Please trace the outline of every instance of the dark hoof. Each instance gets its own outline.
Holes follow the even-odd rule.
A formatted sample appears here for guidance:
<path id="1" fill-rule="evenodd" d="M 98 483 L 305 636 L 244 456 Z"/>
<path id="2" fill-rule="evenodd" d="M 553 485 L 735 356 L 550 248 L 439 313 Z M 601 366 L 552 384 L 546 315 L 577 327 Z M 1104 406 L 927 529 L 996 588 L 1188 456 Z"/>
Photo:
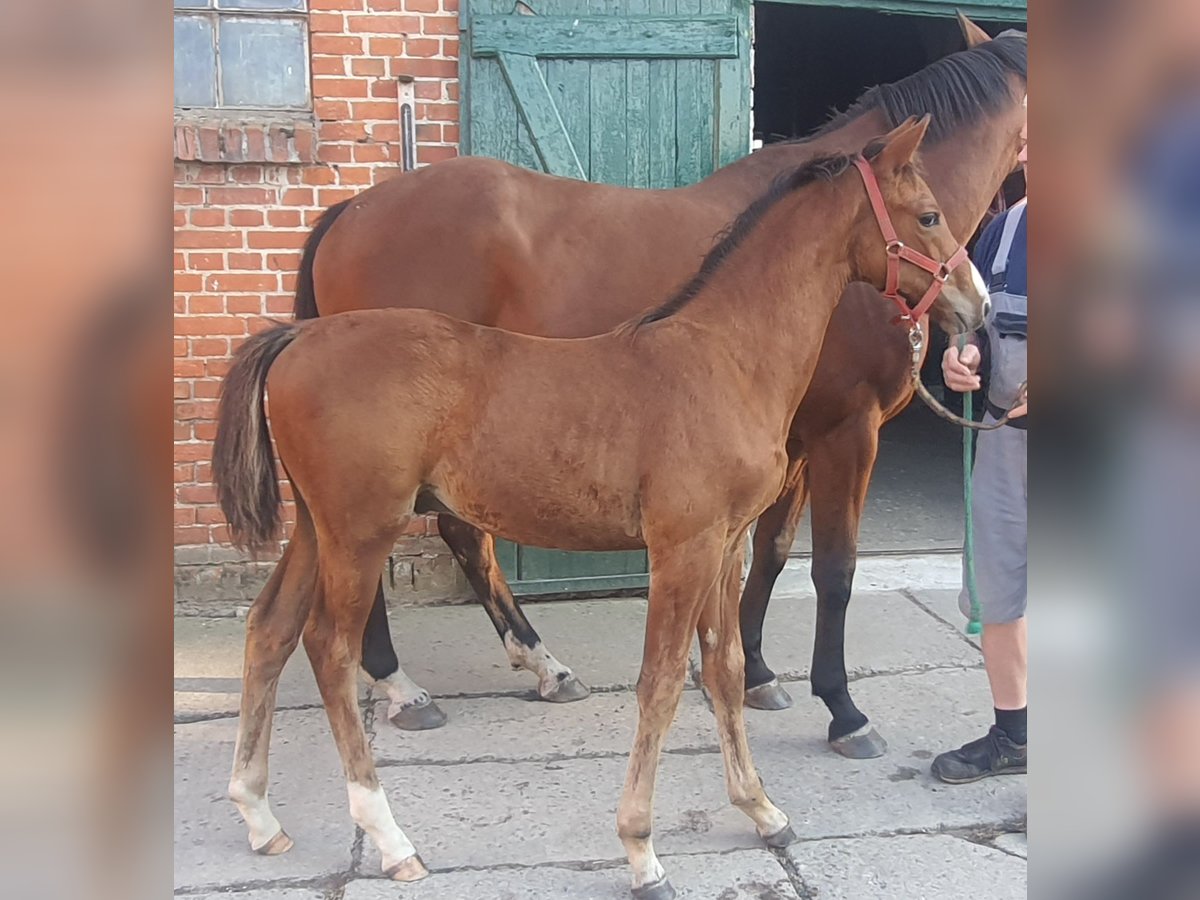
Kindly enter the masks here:
<path id="1" fill-rule="evenodd" d="M 652 884 L 632 889 L 632 894 L 635 900 L 674 900 L 677 895 L 675 890 L 666 877 Z"/>
<path id="2" fill-rule="evenodd" d="M 260 855 L 269 856 L 281 855 L 291 849 L 293 845 L 292 839 L 281 829 L 276 835 L 259 848 L 256 848 L 254 852 Z"/>
<path id="3" fill-rule="evenodd" d="M 773 679 L 769 682 L 756 687 L 747 689 L 745 693 L 745 705 L 752 708 L 763 710 L 781 710 L 789 708 L 793 705 L 793 701 L 789 694 L 779 683 L 777 679 Z"/>
<path id="4" fill-rule="evenodd" d="M 887 743 L 879 734 L 873 726 L 868 726 L 864 732 L 858 732 L 830 741 L 830 746 L 838 753 L 850 759 L 870 759 L 882 757 L 887 749 Z"/>
<path id="5" fill-rule="evenodd" d="M 573 675 L 565 679 L 557 682 L 554 688 L 549 692 L 542 695 L 542 699 L 555 703 L 567 703 L 582 700 L 589 696 L 591 692 L 590 688 Z"/>
<path id="6" fill-rule="evenodd" d="M 389 719 L 395 727 L 409 731 L 416 731 L 436 729 L 445 725 L 447 721 L 447 716 L 433 700 L 431 699 L 424 703 L 406 706 L 395 712 L 389 714 Z"/>
<path id="7" fill-rule="evenodd" d="M 411 882 L 423 879 L 429 874 L 419 855 L 415 854 L 383 870 L 384 878 L 400 882 Z"/>
<path id="8" fill-rule="evenodd" d="M 763 837 L 764 842 L 769 848 L 780 849 L 787 847 L 797 840 L 797 836 L 792 828 L 789 824 L 773 835 Z"/>

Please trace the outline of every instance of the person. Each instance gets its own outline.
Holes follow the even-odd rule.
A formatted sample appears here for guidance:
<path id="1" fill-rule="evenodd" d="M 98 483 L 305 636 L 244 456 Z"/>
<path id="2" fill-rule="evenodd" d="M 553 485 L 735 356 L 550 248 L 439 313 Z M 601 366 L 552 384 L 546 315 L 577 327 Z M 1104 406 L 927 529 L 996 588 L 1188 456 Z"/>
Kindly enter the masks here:
<path id="1" fill-rule="evenodd" d="M 1027 591 L 1027 403 L 1021 404 L 1005 427 L 978 433 L 972 480 L 976 578 L 982 626 L 981 645 L 995 710 L 995 723 L 983 737 L 935 757 L 931 767 L 932 775 L 949 784 L 969 783 L 994 775 L 1027 772 L 1027 635 L 1025 618 Z M 989 357 L 985 421 L 997 421 L 1018 398 L 1018 388 L 1027 376 L 1027 324 L 1026 203 L 1024 199 L 988 224 L 974 251 L 975 263 L 988 282 L 992 306 L 983 329 Z M 961 350 L 953 341 L 943 355 L 942 368 L 946 385 L 959 393 L 980 389 L 979 371 L 984 355 L 979 337 L 973 335 Z M 964 581 L 959 607 L 969 616 L 971 602 Z M 1026 167 L 1025 130 L 1019 160 Z"/>

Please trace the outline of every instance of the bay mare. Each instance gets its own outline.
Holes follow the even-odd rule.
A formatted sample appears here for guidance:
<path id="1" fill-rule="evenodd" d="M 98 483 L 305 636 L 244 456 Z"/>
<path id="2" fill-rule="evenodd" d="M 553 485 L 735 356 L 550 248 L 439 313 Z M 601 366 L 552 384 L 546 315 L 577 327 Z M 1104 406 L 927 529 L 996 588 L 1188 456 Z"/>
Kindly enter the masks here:
<path id="1" fill-rule="evenodd" d="M 297 524 L 282 559 L 249 613 L 239 728 L 229 792 L 245 819 L 252 848 L 273 855 L 292 845 L 267 803 L 267 756 L 276 687 L 283 664 L 303 638 L 346 772 L 351 817 L 381 850 L 383 871 L 404 882 L 427 874 L 414 846 L 396 823 L 378 779 L 356 700 L 361 639 L 382 564 L 412 514 L 430 507 L 512 540 L 567 550 L 648 548 L 651 572 L 643 661 L 638 684 L 639 719 L 618 814 L 618 830 L 632 868 L 635 898 L 661 900 L 675 896 L 651 843 L 653 785 L 660 752 L 682 691 L 693 632 L 700 637 L 732 803 L 747 814 L 769 846 L 783 846 L 795 838 L 786 815 L 770 802 L 752 761 L 743 723 L 743 656 L 737 617 L 743 538 L 752 521 L 780 495 L 788 467 L 787 431 L 815 370 L 823 335 L 843 289 L 853 279 L 885 283 L 885 214 L 877 219 L 867 192 L 877 192 L 904 244 L 944 263 L 962 256 L 913 160 L 929 118 L 907 122 L 863 151 L 870 164 L 848 156 L 820 157 L 782 177 L 738 218 L 689 284 L 659 308 L 596 338 L 557 340 L 513 334 L 422 310 L 366 310 L 271 328 L 240 347 L 222 393 L 213 465 L 218 494 L 236 542 L 261 547 L 277 535 L 281 505 L 271 438 L 297 498 Z M 969 329 L 979 326 L 986 293 L 973 266 L 950 263 L 933 309 Z M 928 270 L 907 264 L 898 271 L 900 292 L 918 298 L 936 282 Z M 270 429 L 263 401 L 269 391 Z"/>
<path id="2" fill-rule="evenodd" d="M 1015 168 L 1024 114 L 1026 39 L 1015 32 L 993 40 L 963 17 L 969 47 L 900 81 L 873 89 L 809 140 L 769 146 L 688 187 L 657 192 L 553 178 L 482 157 L 453 160 L 399 176 L 328 210 L 311 235 L 303 257 L 296 303 L 297 319 L 368 307 L 421 307 L 509 330 L 554 337 L 587 336 L 605 331 L 674 290 L 690 276 L 720 231 L 780 173 L 818 155 L 853 151 L 910 115 L 935 115 L 921 163 L 955 237 L 964 242 L 973 233 L 1004 179 Z M 878 756 L 886 744 L 849 696 L 843 646 L 861 515 L 882 424 L 902 410 L 912 397 L 905 330 L 892 325 L 894 311 L 873 288 L 857 282 L 847 289 L 831 323 L 811 389 L 791 426 L 788 450 L 791 463 L 784 490 L 756 524 L 753 559 L 741 604 L 748 704 L 777 709 L 792 703 L 762 655 L 762 628 L 770 593 L 790 550 L 804 505 L 812 501 L 813 578 L 819 602 L 810 686 L 831 711 L 829 738 L 835 749 L 852 757 Z M 548 700 L 576 700 L 588 694 L 584 684 L 550 652 L 511 595 L 488 534 L 447 514 L 438 516 L 439 531 L 455 555 L 504 643 L 511 664 L 537 674 L 539 695 Z M 363 668 L 390 696 L 389 718 L 400 727 L 416 729 L 442 725 L 446 718 L 424 690 L 404 675 L 391 643 L 381 585 L 364 635 Z"/>

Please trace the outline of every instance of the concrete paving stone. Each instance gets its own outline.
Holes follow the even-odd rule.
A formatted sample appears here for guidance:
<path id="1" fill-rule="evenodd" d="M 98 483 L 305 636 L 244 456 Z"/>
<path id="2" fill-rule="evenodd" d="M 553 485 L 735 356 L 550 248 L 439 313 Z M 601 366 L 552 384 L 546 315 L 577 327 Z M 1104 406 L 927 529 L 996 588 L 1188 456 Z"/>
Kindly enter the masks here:
<path id="1" fill-rule="evenodd" d="M 296 844 L 286 855 L 262 858 L 250 851 L 244 822 L 226 795 L 237 724 L 235 719 L 175 725 L 174 866 L 176 889 L 208 890 L 238 883 L 321 877 L 348 871 L 355 829 L 349 815 L 344 775 L 323 710 L 277 712 L 271 743 L 271 781 L 269 793 L 276 816 Z"/>
<path id="2" fill-rule="evenodd" d="M 1027 859 L 1028 855 L 1028 835 L 1024 832 L 1013 832 L 999 835 L 991 842 L 994 846 L 1008 853 Z"/>
<path id="3" fill-rule="evenodd" d="M 936 620 L 903 595 L 893 592 L 856 592 L 848 608 L 846 632 L 846 666 L 851 677 L 890 671 L 980 664 L 980 655 L 951 628 Z M 764 627 L 763 651 L 766 661 L 781 679 L 807 678 L 810 670 L 816 615 L 816 597 L 777 597 L 770 605 Z"/>
<path id="4" fill-rule="evenodd" d="M 240 696 L 245 634 L 244 619 L 228 617 L 221 618 L 177 617 L 175 621 L 174 656 L 175 714 L 178 720 L 221 714 L 237 714 Z M 286 665 L 280 679 L 276 703 L 281 707 L 321 704 L 321 700 L 309 662 L 302 648 L 298 647 Z"/>
<path id="5" fill-rule="evenodd" d="M 774 802 L 791 815 L 793 827 L 802 837 L 826 837 L 903 829 L 926 830 L 1015 822 L 1026 814 L 1026 775 L 987 779 L 970 785 L 950 786 L 939 782 L 928 773 L 933 756 L 983 735 L 994 719 L 985 672 L 976 668 L 864 679 L 850 685 L 857 704 L 870 717 L 889 745 L 886 755 L 874 760 L 849 760 L 830 751 L 825 741 L 828 714 L 818 702 L 798 702 L 792 709 L 776 712 L 747 710 L 747 727 L 756 763 Z"/>
<path id="6" fill-rule="evenodd" d="M 800 837 L 819 838 L 900 830 L 934 830 L 1013 822 L 1025 814 L 1025 778 L 1017 775 L 953 788 L 936 781 L 927 772 L 933 755 L 982 734 L 992 718 L 985 674 L 979 670 L 942 670 L 920 674 L 865 679 L 854 685 L 862 706 L 878 719 L 891 748 L 883 759 L 850 761 L 831 752 L 824 741 L 827 716 L 822 705 L 799 696 L 795 708 L 781 712 L 747 711 L 748 730 L 757 766 L 775 802 L 789 814 Z M 437 868 L 549 863 L 623 856 L 613 823 L 627 759 L 623 756 L 534 762 L 393 766 L 379 770 L 398 818 L 430 866 Z M 656 798 L 655 842 L 660 851 L 682 853 L 759 848 L 759 842 L 748 819 L 728 805 L 719 753 L 665 753 Z M 612 717 L 548 716 L 545 725 L 556 733 L 547 746 L 576 747 L 585 755 L 594 747 L 625 748 L 634 708 L 620 725 L 615 704 Z M 462 724 L 463 745 L 485 749 L 503 727 L 508 711 L 499 709 Z M 704 738 L 698 693 L 688 692 L 681 703 L 679 747 Z M 375 872 L 379 857 L 370 847 L 362 871 Z M 526 733 L 525 741 L 536 748 L 545 736 Z M 617 735 L 596 737 L 597 721 Z"/>
<path id="7" fill-rule="evenodd" d="M 378 702 L 373 749 L 377 764 L 408 764 L 427 762 L 474 762 L 521 760 L 550 760 L 566 756 L 589 756 L 627 754 L 632 745 L 638 710 L 636 694 L 629 692 L 595 694 L 569 708 L 536 700 L 513 697 L 450 699 L 438 701 L 449 718 L 445 727 L 431 731 L 411 732 L 392 727 L 386 720 L 387 701 Z M 666 746 L 671 749 L 720 751 L 713 717 L 698 692 L 691 690 L 683 696 Z"/>
<path id="8" fill-rule="evenodd" d="M 806 886 L 822 900 L 947 900 L 960 898 L 985 897 L 989 900 L 1025 900 L 1027 894 L 1025 862 L 999 851 L 947 835 L 903 835 L 890 837 L 872 837 L 799 843 L 787 849 Z"/>
<path id="9" fill-rule="evenodd" d="M 317 889 L 297 887 L 281 887 L 279 888 L 258 889 L 245 891 L 220 890 L 196 894 L 176 895 L 176 900 L 323 900 L 327 893 Z"/>
<path id="10" fill-rule="evenodd" d="M 505 868 L 437 873 L 418 883 L 404 886 L 403 900 L 629 900 L 629 870 L 622 866 L 585 871 L 550 866 L 524 869 Z M 798 900 L 798 895 L 781 866 L 768 852 L 759 850 L 722 854 L 662 856 L 661 860 L 681 900 Z M 378 879 L 352 881 L 345 889 L 344 900 L 396 900 L 396 886 Z"/>
<path id="11" fill-rule="evenodd" d="M 973 644 L 979 645 L 979 636 L 965 636 L 965 629 L 968 621 L 963 615 L 958 605 L 958 600 L 960 591 L 958 587 L 945 590 L 924 590 L 912 592 L 917 602 L 932 613 L 948 623 Z"/>

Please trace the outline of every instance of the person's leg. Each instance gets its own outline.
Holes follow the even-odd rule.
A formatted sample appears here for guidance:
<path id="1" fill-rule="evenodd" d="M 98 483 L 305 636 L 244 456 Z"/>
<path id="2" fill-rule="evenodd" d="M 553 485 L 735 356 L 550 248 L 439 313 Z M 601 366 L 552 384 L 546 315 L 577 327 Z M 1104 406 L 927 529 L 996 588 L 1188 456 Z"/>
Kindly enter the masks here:
<path id="1" fill-rule="evenodd" d="M 1026 483 L 1027 432 L 1007 427 L 980 435 L 973 479 L 976 562 L 976 576 L 983 627 L 981 645 L 995 709 L 995 723 L 985 736 L 937 757 L 930 768 L 935 776 L 948 783 L 967 783 L 993 775 L 1025 772 L 1027 762 L 1026 633 L 1027 556 Z M 969 615 L 969 600 L 964 589 L 959 605 Z"/>

